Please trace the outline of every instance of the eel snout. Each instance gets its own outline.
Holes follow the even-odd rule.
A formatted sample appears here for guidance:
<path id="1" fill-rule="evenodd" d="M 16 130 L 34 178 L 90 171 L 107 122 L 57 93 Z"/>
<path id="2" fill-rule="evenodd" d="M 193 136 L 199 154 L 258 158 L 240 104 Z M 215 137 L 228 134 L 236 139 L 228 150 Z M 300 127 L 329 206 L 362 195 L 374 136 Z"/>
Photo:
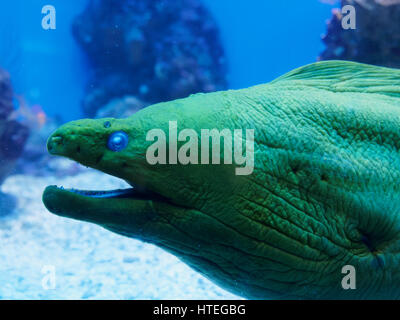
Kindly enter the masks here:
<path id="1" fill-rule="evenodd" d="M 95 165 L 100 162 L 100 161 L 104 153 L 96 153 L 95 149 L 91 148 L 83 141 L 80 136 L 78 137 L 74 135 L 67 135 L 56 132 L 49 138 L 47 142 L 47 146 L 48 152 L 52 155 L 63 156 L 81 163 L 85 165 L 93 167 Z"/>

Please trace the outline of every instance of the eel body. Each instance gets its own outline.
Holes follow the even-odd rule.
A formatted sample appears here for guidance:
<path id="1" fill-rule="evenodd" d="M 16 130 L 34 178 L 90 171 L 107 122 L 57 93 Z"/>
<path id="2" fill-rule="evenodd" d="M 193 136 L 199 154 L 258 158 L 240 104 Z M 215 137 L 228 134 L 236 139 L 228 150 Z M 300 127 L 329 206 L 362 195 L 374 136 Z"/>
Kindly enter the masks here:
<path id="1" fill-rule="evenodd" d="M 48 149 L 51 154 L 67 157 L 84 165 L 123 179 L 132 184 L 132 189 L 107 192 L 82 191 L 51 186 L 44 191 L 43 200 L 48 210 L 58 215 L 94 223 L 120 234 L 152 243 L 174 254 L 187 264 L 227 290 L 250 299 L 398 299 L 400 295 L 400 71 L 350 62 L 330 61 L 320 62 L 297 69 L 269 83 L 245 89 L 194 95 L 187 98 L 158 104 L 145 108 L 127 119 L 84 119 L 68 123 L 56 130 L 48 140 Z M 167 154 L 169 150 L 169 127 L 172 120 L 180 130 L 188 128 L 199 135 L 202 129 L 254 130 L 254 168 L 250 174 L 236 175 L 237 164 L 150 163 L 146 157 L 148 150 L 155 142 L 148 139 L 148 132 L 157 128 L 166 132 Z M 343 266 L 354 266 L 356 288 L 345 290 L 343 286 Z M 113 140 L 120 149 L 110 148 L 110 137 L 117 133 L 124 135 Z M 178 148 L 194 141 L 189 139 L 178 142 Z M 221 142 L 221 159 L 227 146 Z M 206 145 L 198 139 L 198 149 Z"/>

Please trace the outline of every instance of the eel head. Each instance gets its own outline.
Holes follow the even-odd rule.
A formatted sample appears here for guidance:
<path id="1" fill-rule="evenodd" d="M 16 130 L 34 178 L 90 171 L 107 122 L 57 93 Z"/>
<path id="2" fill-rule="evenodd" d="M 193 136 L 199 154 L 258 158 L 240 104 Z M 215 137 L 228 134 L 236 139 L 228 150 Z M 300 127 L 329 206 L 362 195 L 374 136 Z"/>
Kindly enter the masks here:
<path id="1" fill-rule="evenodd" d="M 230 286 L 237 286 L 237 277 L 229 274 L 226 268 L 227 258 L 219 253 L 220 249 L 236 252 L 230 245 L 240 241 L 232 224 L 241 224 L 226 207 L 237 192 L 237 188 L 244 188 L 247 182 L 243 177 L 235 175 L 235 166 L 231 164 L 221 165 L 150 164 L 146 157 L 147 150 L 155 141 L 148 141 L 147 134 L 152 130 L 157 128 L 166 132 L 166 156 L 169 160 L 169 121 L 175 120 L 180 129 L 191 128 L 200 133 L 199 128 L 215 128 L 215 123 L 210 127 L 210 119 L 227 111 L 215 109 L 206 96 L 198 95 L 187 99 L 151 106 L 126 119 L 82 119 L 65 124 L 55 131 L 48 139 L 47 147 L 50 154 L 68 158 L 83 165 L 122 179 L 129 183 L 132 187 L 124 190 L 98 191 L 71 189 L 54 186 L 47 187 L 43 195 L 43 202 L 49 211 L 60 216 L 94 223 L 114 232 L 155 244 L 177 256 L 194 268 L 227 288 L 226 279 L 228 275 Z M 202 100 L 204 109 L 192 108 L 198 99 Z M 242 293 L 241 289 L 234 292 Z"/>

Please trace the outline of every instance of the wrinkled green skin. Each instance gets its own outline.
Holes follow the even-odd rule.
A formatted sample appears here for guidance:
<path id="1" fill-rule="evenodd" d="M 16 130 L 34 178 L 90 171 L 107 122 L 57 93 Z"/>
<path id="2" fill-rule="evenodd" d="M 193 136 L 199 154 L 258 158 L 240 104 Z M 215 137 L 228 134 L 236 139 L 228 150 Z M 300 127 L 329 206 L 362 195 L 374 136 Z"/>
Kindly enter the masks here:
<path id="1" fill-rule="evenodd" d="M 193 268 L 226 289 L 243 297 L 254 299 L 395 299 L 400 297 L 400 203 L 399 199 L 400 185 L 400 99 L 394 96 L 365 92 L 339 92 L 312 84 L 307 80 L 279 81 L 242 90 L 193 95 L 187 98 L 151 106 L 126 119 L 79 120 L 60 127 L 48 141 L 50 153 L 63 156 L 163 195 L 169 201 L 155 201 L 135 199 L 93 199 L 51 187 L 46 188 L 43 199 L 49 210 L 58 215 L 94 223 L 117 233 L 152 243 L 172 253 Z M 146 149 L 152 142 L 145 141 L 146 133 L 153 128 L 161 128 L 168 133 L 168 121 L 178 120 L 178 130 L 193 128 L 199 133 L 201 128 L 255 129 L 255 169 L 250 176 L 236 176 L 233 165 L 149 165 L 145 158 Z M 112 152 L 105 147 L 109 134 L 119 130 L 127 132 L 130 138 L 129 146 L 121 152 Z M 342 267 L 349 264 L 356 268 L 356 290 L 342 290 Z M 111 121 L 111 128 L 104 128 L 104 121 Z M 62 137 L 62 142 L 54 142 L 52 137 Z"/>

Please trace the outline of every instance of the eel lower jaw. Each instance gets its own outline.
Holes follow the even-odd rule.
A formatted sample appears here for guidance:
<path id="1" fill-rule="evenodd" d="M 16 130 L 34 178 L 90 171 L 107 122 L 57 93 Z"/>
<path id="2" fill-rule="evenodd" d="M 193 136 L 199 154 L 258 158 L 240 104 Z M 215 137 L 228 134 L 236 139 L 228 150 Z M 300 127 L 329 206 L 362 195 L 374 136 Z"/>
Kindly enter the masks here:
<path id="1" fill-rule="evenodd" d="M 170 200 L 151 191 L 135 187 L 131 188 L 105 191 L 95 191 L 87 190 L 67 189 L 55 186 L 48 186 L 43 193 L 43 203 L 50 212 L 57 215 L 74 219 L 92 222 L 99 224 L 106 224 L 116 222 L 120 219 L 139 220 L 143 223 L 152 218 L 154 214 L 157 214 L 155 207 L 177 207 Z"/>

